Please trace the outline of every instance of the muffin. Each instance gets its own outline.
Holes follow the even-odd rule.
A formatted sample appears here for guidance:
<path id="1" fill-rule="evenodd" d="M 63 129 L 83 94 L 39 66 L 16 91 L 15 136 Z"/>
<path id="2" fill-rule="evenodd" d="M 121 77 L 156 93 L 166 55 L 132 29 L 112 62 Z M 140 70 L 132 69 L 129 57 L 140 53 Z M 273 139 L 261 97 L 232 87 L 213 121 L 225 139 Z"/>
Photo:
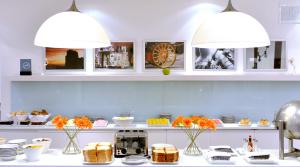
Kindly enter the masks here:
<path id="1" fill-rule="evenodd" d="M 260 119 L 259 124 L 261 126 L 268 126 L 269 124 L 269 120 L 267 119 Z"/>
<path id="2" fill-rule="evenodd" d="M 241 119 L 239 123 L 240 125 L 247 126 L 251 125 L 251 120 L 248 118 L 245 118 Z"/>

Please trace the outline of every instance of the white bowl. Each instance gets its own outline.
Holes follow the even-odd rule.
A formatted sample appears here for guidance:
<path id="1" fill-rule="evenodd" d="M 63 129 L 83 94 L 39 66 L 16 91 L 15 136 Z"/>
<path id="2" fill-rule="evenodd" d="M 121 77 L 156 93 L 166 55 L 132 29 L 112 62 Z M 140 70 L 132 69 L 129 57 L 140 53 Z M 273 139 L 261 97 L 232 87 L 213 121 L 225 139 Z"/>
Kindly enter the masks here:
<path id="1" fill-rule="evenodd" d="M 43 150 L 43 145 L 39 144 L 28 144 L 23 146 L 24 152 L 28 161 L 39 161 L 40 159 L 40 155 L 42 154 Z"/>
<path id="2" fill-rule="evenodd" d="M 32 139 L 32 143 L 34 144 L 38 144 L 43 145 L 43 153 L 49 152 L 48 151 L 52 142 L 52 139 L 50 138 L 34 138 L 36 139 Z"/>
<path id="3" fill-rule="evenodd" d="M 28 116 L 28 114 L 23 114 L 25 115 L 16 115 L 15 117 L 18 122 L 25 121 L 27 120 Z"/>
<path id="4" fill-rule="evenodd" d="M 48 115 L 29 115 L 29 118 L 31 122 L 46 122 L 50 116 L 50 114 Z"/>
<path id="5" fill-rule="evenodd" d="M 115 124 L 119 126 L 127 126 L 131 125 L 134 120 L 134 117 L 113 117 L 112 119 Z"/>

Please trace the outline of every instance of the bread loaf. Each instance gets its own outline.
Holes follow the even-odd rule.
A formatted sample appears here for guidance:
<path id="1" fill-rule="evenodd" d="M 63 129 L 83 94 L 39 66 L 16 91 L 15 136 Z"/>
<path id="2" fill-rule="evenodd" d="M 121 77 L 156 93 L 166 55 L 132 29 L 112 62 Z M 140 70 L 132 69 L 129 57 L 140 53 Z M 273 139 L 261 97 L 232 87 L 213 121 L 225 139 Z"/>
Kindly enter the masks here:
<path id="1" fill-rule="evenodd" d="M 98 143 L 89 143 L 83 150 L 83 154 L 85 162 L 98 163 L 104 163 L 111 162 L 112 160 L 112 147 L 111 143 L 107 142 L 103 142 Z"/>

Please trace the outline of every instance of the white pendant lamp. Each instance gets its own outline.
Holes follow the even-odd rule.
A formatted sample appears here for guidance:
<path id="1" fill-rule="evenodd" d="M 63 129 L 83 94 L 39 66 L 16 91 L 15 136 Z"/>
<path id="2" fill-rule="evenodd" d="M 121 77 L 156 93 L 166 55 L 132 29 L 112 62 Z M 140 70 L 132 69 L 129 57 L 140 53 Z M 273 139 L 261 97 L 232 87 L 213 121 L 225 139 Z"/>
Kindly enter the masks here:
<path id="1" fill-rule="evenodd" d="M 231 0 L 229 0 L 227 8 L 223 12 L 219 13 L 207 20 L 202 23 L 195 34 L 192 41 L 192 46 L 199 48 L 248 48 L 268 46 L 270 45 L 270 40 L 268 34 L 262 25 L 254 18 L 247 14 L 237 11 L 232 5 Z"/>
<path id="2" fill-rule="evenodd" d="M 37 33 L 35 37 L 34 44 L 38 46 L 44 47 L 61 48 L 97 48 L 106 47 L 111 45 L 110 41 L 107 35 L 101 25 L 93 18 L 87 15 L 80 13 L 76 6 L 75 1 L 73 1 L 72 5 L 68 11 L 59 13 L 49 18 L 42 24 Z"/>

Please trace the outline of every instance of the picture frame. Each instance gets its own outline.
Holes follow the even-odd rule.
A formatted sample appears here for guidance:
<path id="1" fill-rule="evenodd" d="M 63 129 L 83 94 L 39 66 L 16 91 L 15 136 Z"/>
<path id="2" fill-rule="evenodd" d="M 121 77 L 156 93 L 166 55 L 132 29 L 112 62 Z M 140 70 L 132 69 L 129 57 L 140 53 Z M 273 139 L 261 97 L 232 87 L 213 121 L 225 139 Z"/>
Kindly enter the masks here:
<path id="1" fill-rule="evenodd" d="M 192 65 L 193 71 L 222 71 L 222 72 L 227 71 L 236 71 L 237 67 L 237 57 L 239 52 L 238 49 L 230 48 L 224 48 L 226 49 L 218 48 L 197 48 L 193 47 L 192 50 Z"/>
<path id="2" fill-rule="evenodd" d="M 271 45 L 267 47 L 253 48 L 249 48 L 245 49 L 244 70 L 247 72 L 284 72 L 288 71 L 288 61 L 287 48 L 287 44 L 286 40 L 278 39 L 276 40 L 271 40 Z"/>
<path id="3" fill-rule="evenodd" d="M 117 72 L 115 73 L 123 72 L 121 73 L 128 72 L 135 72 L 136 70 L 136 42 L 132 40 L 113 40 L 115 41 L 111 41 L 112 46 L 104 48 L 97 48 L 93 49 L 93 71 L 96 72 Z M 123 55 L 127 56 L 124 60 Z M 114 54 L 110 53 L 114 52 Z"/>
<path id="4" fill-rule="evenodd" d="M 173 71 L 175 72 L 179 72 L 186 71 L 186 41 L 182 40 L 145 40 L 143 41 L 142 64 L 143 72 L 154 72 L 162 70 L 164 68 L 168 68 Z M 159 51 L 164 50 L 165 50 L 169 47 L 172 48 L 172 54 L 171 58 L 167 61 L 166 59 L 162 59 L 166 61 L 166 65 L 158 60 L 159 56 Z M 153 62 L 150 63 L 149 61 L 153 61 L 153 53 L 155 46 L 157 50 L 155 52 L 156 56 L 155 60 L 157 64 L 152 64 Z M 174 55 L 176 55 L 175 57 L 174 59 Z M 160 49 L 158 48 L 161 47 Z M 152 55 L 149 54 L 151 53 Z"/>
<path id="5" fill-rule="evenodd" d="M 71 72 L 78 73 L 85 72 L 86 70 L 86 49 L 60 48 L 45 48 L 44 51 L 44 57 L 43 62 L 44 72 L 48 74 L 65 73 L 73 73 Z"/>

